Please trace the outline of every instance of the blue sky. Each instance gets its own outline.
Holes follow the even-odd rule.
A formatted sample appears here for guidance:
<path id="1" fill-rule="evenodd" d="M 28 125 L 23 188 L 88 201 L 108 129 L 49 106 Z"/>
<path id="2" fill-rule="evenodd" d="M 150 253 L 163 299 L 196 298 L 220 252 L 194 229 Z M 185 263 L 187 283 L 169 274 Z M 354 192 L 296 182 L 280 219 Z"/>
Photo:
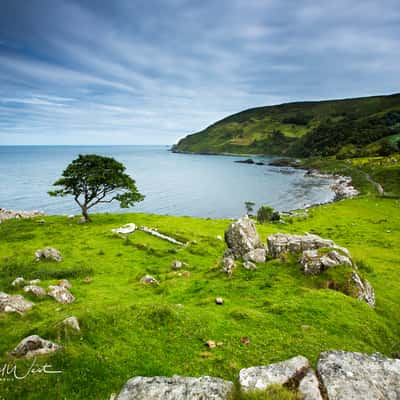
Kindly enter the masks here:
<path id="1" fill-rule="evenodd" d="M 400 4 L 398 0 L 318 0 L 204 0 L 200 1 L 172 0 L 95 0 L 0 0 L 0 144 L 172 144 L 185 135 L 202 129 L 219 119 L 247 108 L 291 101 L 351 97 L 400 92 Z"/>

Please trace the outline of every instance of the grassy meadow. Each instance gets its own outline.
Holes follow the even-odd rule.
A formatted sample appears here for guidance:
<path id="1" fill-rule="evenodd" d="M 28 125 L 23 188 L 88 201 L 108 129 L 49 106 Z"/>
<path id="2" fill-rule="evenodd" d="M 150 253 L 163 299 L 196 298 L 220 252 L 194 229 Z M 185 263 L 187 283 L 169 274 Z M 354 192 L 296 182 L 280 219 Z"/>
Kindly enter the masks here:
<path id="1" fill-rule="evenodd" d="M 222 236 L 230 221 L 137 214 L 94 214 L 92 223 L 80 225 L 64 216 L 51 216 L 30 220 L 13 220 L 0 224 L 0 290 L 9 293 L 24 293 L 10 285 L 18 275 L 28 279 L 40 278 L 44 288 L 62 278 L 70 279 L 76 301 L 69 305 L 61 305 L 49 297 L 38 299 L 26 294 L 36 305 L 24 315 L 0 314 L 0 366 L 15 361 L 5 353 L 11 350 L 26 336 L 36 334 L 61 344 L 64 350 L 38 359 L 37 364 L 50 364 L 63 374 L 33 374 L 20 381 L 0 381 L 0 399 L 108 399 L 113 392 L 118 393 L 127 379 L 136 375 L 211 375 L 236 381 L 240 368 L 280 361 L 299 354 L 306 356 L 315 364 L 319 353 L 324 350 L 339 349 L 371 353 L 377 351 L 387 355 L 400 350 L 400 292 L 399 288 L 400 200 L 364 195 L 357 198 L 311 209 L 308 217 L 285 218 L 284 223 L 256 225 L 264 243 L 267 235 L 275 232 L 314 233 L 333 240 L 350 250 L 362 273 L 374 286 L 376 293 L 376 308 L 372 309 L 367 304 L 325 287 L 323 278 L 304 276 L 295 258 L 286 261 L 272 260 L 258 265 L 257 271 L 248 271 L 239 265 L 231 278 L 221 272 L 219 263 L 226 244 L 216 237 Z M 140 231 L 135 232 L 127 237 L 112 233 L 111 229 L 130 222 L 154 228 L 188 244 L 184 247 L 171 244 Z M 59 263 L 44 261 L 34 263 L 34 251 L 45 246 L 57 247 L 65 258 Z M 58 323 L 72 314 L 79 318 L 82 333 L 73 333 Z M 138 281 L 146 274 L 151 274 L 161 282 L 158 286 L 146 286 Z M 170 265 L 175 259 L 188 263 L 181 271 L 174 271 Z M 204 345 L 210 339 L 223 344 L 212 349 Z M 16 363 L 21 372 L 32 363 L 21 360 Z M 224 305 L 215 305 L 215 297 L 223 297 Z M 250 344 L 242 343 L 242 337 L 250 338 Z"/>

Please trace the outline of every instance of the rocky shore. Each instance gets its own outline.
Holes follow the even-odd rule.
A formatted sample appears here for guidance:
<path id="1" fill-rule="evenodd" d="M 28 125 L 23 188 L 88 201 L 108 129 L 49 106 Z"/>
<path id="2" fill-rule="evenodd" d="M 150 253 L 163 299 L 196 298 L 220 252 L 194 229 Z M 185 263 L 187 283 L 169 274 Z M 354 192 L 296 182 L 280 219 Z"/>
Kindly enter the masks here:
<path id="1" fill-rule="evenodd" d="M 45 215 L 41 212 L 36 210 L 32 211 L 22 211 L 8 210 L 1 208 L 0 209 L 0 223 L 1 223 L 7 220 L 14 219 L 27 219 L 36 217 Z"/>

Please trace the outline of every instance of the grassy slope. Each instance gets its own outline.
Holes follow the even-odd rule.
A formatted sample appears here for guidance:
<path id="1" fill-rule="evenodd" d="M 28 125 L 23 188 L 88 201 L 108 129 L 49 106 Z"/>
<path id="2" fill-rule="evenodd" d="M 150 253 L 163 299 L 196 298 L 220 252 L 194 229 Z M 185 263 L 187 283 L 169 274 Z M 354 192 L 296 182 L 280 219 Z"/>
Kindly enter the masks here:
<path id="1" fill-rule="evenodd" d="M 314 102 L 300 102 L 250 109 L 230 116 L 208 127 L 202 131 L 188 136 L 180 141 L 174 149 L 178 151 L 200 153 L 227 153 L 250 154 L 285 154 L 297 140 L 321 125 L 327 123 L 333 130 L 338 123 L 338 130 L 343 128 L 343 121 L 347 119 L 352 122 L 351 131 L 355 131 L 355 127 L 369 125 L 368 121 L 374 119 L 371 130 L 381 130 L 382 126 L 375 122 L 382 118 L 389 112 L 400 112 L 400 94 L 389 96 L 379 96 L 363 98 Z M 284 134 L 286 139 L 280 140 L 273 137 L 272 132 L 278 130 Z M 293 147 L 293 151 L 299 151 L 299 147 L 303 146 L 301 141 L 298 147 Z M 307 144 L 316 142 L 315 138 L 311 138 Z M 361 133 L 361 138 L 365 135 Z"/>
<path id="2" fill-rule="evenodd" d="M 399 284 L 400 204 L 398 200 L 367 196 L 312 209 L 308 219 L 297 219 L 289 224 L 260 225 L 258 229 L 263 239 L 272 232 L 314 232 L 349 248 L 356 260 L 362 261 L 362 273 L 375 287 L 377 299 L 376 309 L 333 290 L 319 288 L 320 280 L 303 276 L 296 262 L 268 261 L 253 272 L 238 268 L 231 279 L 222 273 L 217 265 L 225 246 L 215 236 L 222 235 L 229 222 L 188 218 L 137 214 L 111 215 L 96 215 L 92 224 L 78 225 L 63 217 L 45 217 L 45 224 L 24 220 L 13 220 L 0 225 L 0 291 L 17 292 L 9 286 L 14 277 L 43 278 L 43 287 L 65 276 L 73 283 L 72 291 L 77 300 L 73 305 L 60 305 L 50 298 L 39 301 L 35 299 L 36 306 L 24 316 L 0 314 L 0 365 L 9 360 L 4 354 L 28 334 L 37 334 L 64 344 L 63 352 L 39 360 L 64 371 L 62 375 L 37 375 L 18 382 L 0 382 L 0 395 L 7 399 L 107 399 L 112 392 L 118 392 L 125 381 L 134 375 L 211 375 L 235 380 L 240 368 L 279 361 L 301 353 L 315 362 L 320 350 L 339 349 L 368 352 L 379 351 L 388 355 L 399 348 L 400 322 L 400 297 Z M 126 241 L 110 233 L 110 229 L 128 222 L 158 227 L 160 231 L 185 240 L 196 240 L 186 248 L 180 248 L 138 231 Z M 33 251 L 48 245 L 59 248 L 64 256 L 63 263 L 33 262 Z M 67 334 L 57 323 L 69 315 L 76 315 L 81 321 L 82 333 L 78 335 Z M 171 269 L 171 262 L 176 259 L 187 262 L 191 277 L 178 276 Z M 145 287 L 138 282 L 146 272 L 161 280 L 160 287 Z M 223 346 L 209 350 L 203 344 L 210 339 L 224 342 Z M 214 300 L 218 295 L 226 299 L 223 306 L 215 305 Z M 241 344 L 241 336 L 249 336 L 251 345 Z M 82 282 L 87 275 L 94 280 L 89 284 Z"/>

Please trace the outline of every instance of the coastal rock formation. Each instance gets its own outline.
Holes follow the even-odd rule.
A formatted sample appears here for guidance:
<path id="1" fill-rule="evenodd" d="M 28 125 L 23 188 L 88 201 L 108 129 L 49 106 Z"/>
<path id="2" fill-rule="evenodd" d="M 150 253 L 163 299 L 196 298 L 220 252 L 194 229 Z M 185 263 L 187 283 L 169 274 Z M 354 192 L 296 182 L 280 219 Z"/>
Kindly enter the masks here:
<path id="1" fill-rule="evenodd" d="M 15 312 L 19 314 L 23 314 L 24 313 L 32 308 L 34 304 L 26 299 L 20 295 L 11 295 L 1 292 L 0 293 L 0 312 L 5 312 L 7 313 L 11 312 Z"/>
<path id="2" fill-rule="evenodd" d="M 310 369 L 306 374 L 301 380 L 298 387 L 298 391 L 302 399 L 303 400 L 323 400 L 319 387 L 319 382 L 317 377 L 314 371 Z"/>
<path id="3" fill-rule="evenodd" d="M 286 234 L 278 233 L 268 237 L 267 240 L 268 253 L 274 258 L 279 258 L 282 254 L 287 253 L 300 253 L 306 250 L 312 250 L 320 248 L 335 248 L 335 243 L 331 240 L 322 238 L 317 235 L 311 234 L 300 235 L 290 234 Z"/>
<path id="4" fill-rule="evenodd" d="M 38 297 L 41 297 L 46 296 L 46 292 L 42 287 L 34 285 L 26 285 L 28 286 L 24 286 L 23 290 L 27 293 L 31 293 Z"/>
<path id="5" fill-rule="evenodd" d="M 222 379 L 205 376 L 197 378 L 176 376 L 172 377 L 142 377 L 138 376 L 131 379 L 127 382 L 117 397 L 117 400 L 210 400 L 227 400 L 233 389 L 233 383 Z"/>
<path id="6" fill-rule="evenodd" d="M 128 223 L 123 226 L 118 228 L 112 229 L 112 232 L 117 233 L 124 234 L 128 234 L 133 233 L 136 229 L 136 225 L 133 223 Z"/>
<path id="7" fill-rule="evenodd" d="M 303 251 L 301 261 L 301 265 L 304 273 L 313 275 L 320 274 L 324 270 L 333 267 L 341 265 L 353 266 L 352 260 L 347 256 L 340 254 L 337 250 L 333 250 L 333 249 L 326 253 L 322 253 L 318 250 L 307 250 Z"/>
<path id="8" fill-rule="evenodd" d="M 78 332 L 80 332 L 80 327 L 78 319 L 74 316 L 72 316 L 67 318 L 62 321 L 62 324 Z"/>
<path id="9" fill-rule="evenodd" d="M 400 397 L 400 360 L 387 358 L 379 354 L 374 354 L 370 356 L 365 354 L 341 351 L 330 351 L 321 353 L 318 362 L 317 370 L 322 384 L 325 388 L 328 400 L 342 400 L 357 399 L 380 400 L 398 400 Z"/>
<path id="10" fill-rule="evenodd" d="M 231 224 L 225 232 L 225 239 L 226 243 L 232 254 L 235 258 L 239 258 L 243 257 L 248 253 L 253 250 L 258 248 L 262 249 L 263 245 L 261 241 L 255 226 L 254 222 L 250 220 L 249 216 L 244 216 L 237 221 Z"/>
<path id="11" fill-rule="evenodd" d="M 35 261 L 37 262 L 43 259 L 59 262 L 60 262 L 62 261 L 62 257 L 60 251 L 54 248 L 48 247 L 44 249 L 40 249 L 35 252 Z"/>
<path id="12" fill-rule="evenodd" d="M 75 301 L 75 297 L 71 294 L 67 288 L 59 286 L 51 285 L 48 288 L 48 295 L 53 298 L 58 302 L 62 304 L 69 304 L 74 302 Z"/>
<path id="13" fill-rule="evenodd" d="M 340 177 L 335 177 L 335 182 L 331 187 L 331 188 L 335 193 L 335 200 L 339 200 L 347 198 L 351 198 L 356 196 L 360 193 L 359 192 L 352 184 L 352 179 L 349 177 L 338 176 Z"/>
<path id="14" fill-rule="evenodd" d="M 259 366 L 242 369 L 239 374 L 239 381 L 242 391 L 261 390 L 266 390 L 271 385 L 277 384 L 280 385 L 286 385 L 292 382 L 300 380 L 303 377 L 310 367 L 308 359 L 302 356 L 297 356 L 288 360 L 266 366 Z"/>
<path id="15" fill-rule="evenodd" d="M 50 341 L 44 339 L 37 335 L 32 335 L 27 337 L 20 342 L 17 346 L 10 354 L 16 357 L 22 357 L 29 358 L 54 352 L 62 348 L 59 345 Z"/>
<path id="16" fill-rule="evenodd" d="M 0 209 L 0 223 L 1 223 L 7 220 L 14 219 L 26 219 L 33 218 L 38 216 L 42 216 L 45 214 L 37 210 L 31 211 L 20 211 L 8 210 L 1 208 Z"/>

